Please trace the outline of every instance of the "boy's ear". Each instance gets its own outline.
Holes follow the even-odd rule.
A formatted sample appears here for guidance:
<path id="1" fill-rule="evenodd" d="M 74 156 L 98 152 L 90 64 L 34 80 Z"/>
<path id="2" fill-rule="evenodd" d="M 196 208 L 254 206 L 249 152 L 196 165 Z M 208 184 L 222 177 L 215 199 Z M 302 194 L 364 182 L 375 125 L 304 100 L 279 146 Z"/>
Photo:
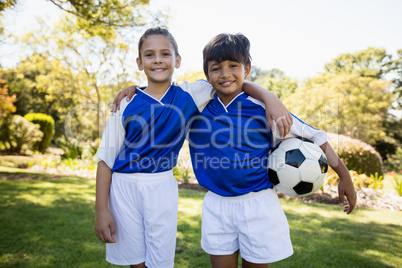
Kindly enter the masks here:
<path id="1" fill-rule="evenodd" d="M 179 69 L 178 68 L 180 67 L 181 63 L 181 57 L 179 54 L 176 58 L 175 68 Z"/>
<path id="2" fill-rule="evenodd" d="M 138 68 L 140 71 L 143 71 L 144 67 L 143 69 L 143 65 L 141 60 L 138 56 L 136 60 Z"/>
<path id="3" fill-rule="evenodd" d="M 249 64 L 245 66 L 245 72 L 244 70 L 245 74 L 244 78 L 247 78 L 251 71 L 251 64 Z"/>

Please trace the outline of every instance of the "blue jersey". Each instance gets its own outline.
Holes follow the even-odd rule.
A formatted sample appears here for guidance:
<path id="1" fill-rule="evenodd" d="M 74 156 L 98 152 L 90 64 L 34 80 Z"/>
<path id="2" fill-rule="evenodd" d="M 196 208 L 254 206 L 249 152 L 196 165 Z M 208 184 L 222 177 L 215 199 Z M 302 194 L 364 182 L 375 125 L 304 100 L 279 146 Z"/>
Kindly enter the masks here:
<path id="1" fill-rule="evenodd" d="M 190 122 L 192 117 L 199 114 L 199 108 L 210 99 L 211 86 L 205 81 L 200 81 L 191 84 L 187 83 L 181 86 L 173 85 L 168 89 L 162 98 L 158 100 L 149 95 L 142 90 L 138 89 L 132 100 L 128 102 L 123 98 L 120 110 L 116 113 L 112 114 L 105 129 L 97 155 L 99 161 L 104 161 L 112 170 L 112 172 L 127 173 L 153 173 L 166 171 L 172 169 L 177 163 L 178 154 L 183 144 L 187 123 Z"/>
<path id="2" fill-rule="evenodd" d="M 279 133 L 271 133 L 266 117 L 264 105 L 260 102 L 250 97 L 244 93 L 240 93 L 232 102 L 225 106 L 217 95 L 194 121 L 188 136 L 193 169 L 199 184 L 209 190 L 221 196 L 237 196 L 274 187 L 268 178 L 267 169 L 268 154 L 275 142 L 280 142 Z M 294 117 L 294 122 L 291 132 L 287 137 L 299 136 L 310 139 L 320 145 L 327 141 L 326 134 L 322 131 L 315 129 Z"/>

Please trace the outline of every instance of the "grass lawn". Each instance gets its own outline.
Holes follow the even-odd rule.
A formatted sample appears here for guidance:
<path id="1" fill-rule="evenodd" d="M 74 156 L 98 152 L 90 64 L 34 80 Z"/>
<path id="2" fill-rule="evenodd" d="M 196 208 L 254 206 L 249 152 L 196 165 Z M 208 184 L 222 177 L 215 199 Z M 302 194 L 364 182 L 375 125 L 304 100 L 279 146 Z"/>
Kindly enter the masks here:
<path id="1" fill-rule="evenodd" d="M 37 173 L 30 173 L 23 169 L 0 167 L 0 267 L 112 267 L 105 260 L 105 248 L 95 235 L 93 231 L 95 187 L 95 181 L 71 176 L 56 176 Z M 402 213 L 383 210 L 357 209 L 350 215 L 344 215 L 340 206 L 321 204 L 307 204 L 296 201 L 280 199 L 290 224 L 292 240 L 295 252 L 293 256 L 283 261 L 271 264 L 271 267 L 402 267 L 402 217 Z M 180 190 L 180 203 L 178 219 L 178 229 L 175 267 L 210 267 L 209 258 L 200 247 L 200 228 L 202 199 L 205 193 L 191 190 Z"/>

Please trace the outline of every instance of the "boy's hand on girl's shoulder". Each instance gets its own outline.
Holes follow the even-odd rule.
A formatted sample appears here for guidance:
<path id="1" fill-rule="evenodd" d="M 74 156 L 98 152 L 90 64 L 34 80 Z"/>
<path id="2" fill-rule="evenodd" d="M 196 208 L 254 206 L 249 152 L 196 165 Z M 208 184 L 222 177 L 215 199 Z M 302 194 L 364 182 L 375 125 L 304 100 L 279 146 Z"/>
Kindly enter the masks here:
<path id="1" fill-rule="evenodd" d="M 341 177 L 338 186 L 339 201 L 341 206 L 344 206 L 344 211 L 348 214 L 350 214 L 353 210 L 356 205 L 357 197 L 356 192 L 351 179 L 343 179 Z M 348 203 L 349 204 L 344 205 L 344 200 L 345 196 L 346 196 Z"/>
<path id="2" fill-rule="evenodd" d="M 115 224 L 113 218 L 110 213 L 109 211 L 104 211 L 100 212 L 97 212 L 95 218 L 95 232 L 97 236 L 102 242 L 109 243 L 115 243 Z"/>
<path id="3" fill-rule="evenodd" d="M 114 100 L 112 105 L 111 112 L 115 112 L 120 109 L 120 102 L 121 102 L 123 98 L 127 96 L 127 101 L 131 100 L 131 99 L 134 95 L 136 91 L 136 85 L 132 85 L 134 86 L 131 86 L 118 93 L 118 94 Z"/>

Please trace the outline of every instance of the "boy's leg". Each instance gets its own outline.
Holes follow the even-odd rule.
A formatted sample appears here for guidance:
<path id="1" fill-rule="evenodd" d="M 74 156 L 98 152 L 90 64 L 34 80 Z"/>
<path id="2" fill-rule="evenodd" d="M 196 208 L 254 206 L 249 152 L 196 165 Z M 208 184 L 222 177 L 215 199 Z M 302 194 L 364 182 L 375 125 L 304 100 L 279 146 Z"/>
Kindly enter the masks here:
<path id="1" fill-rule="evenodd" d="M 145 265 L 145 263 L 140 263 L 142 264 L 134 265 L 130 265 L 130 268 L 147 268 Z"/>
<path id="2" fill-rule="evenodd" d="M 236 220 L 235 221 L 239 231 L 239 245 L 241 257 L 251 263 L 259 264 L 260 263 L 265 264 L 275 262 L 287 258 L 293 254 L 293 249 L 291 243 L 288 223 L 276 193 L 271 188 L 254 193 L 249 193 L 243 197 L 249 196 L 249 199 L 244 198 L 237 208 Z"/>
<path id="3" fill-rule="evenodd" d="M 268 263 L 264 264 L 258 264 L 249 262 L 244 259 L 242 259 L 242 268 L 268 268 L 269 266 L 269 264 Z"/>
<path id="4" fill-rule="evenodd" d="M 230 255 L 210 255 L 211 262 L 212 266 L 212 268 L 237 268 L 238 266 L 238 255 L 239 251 L 236 251 L 236 252 Z"/>

